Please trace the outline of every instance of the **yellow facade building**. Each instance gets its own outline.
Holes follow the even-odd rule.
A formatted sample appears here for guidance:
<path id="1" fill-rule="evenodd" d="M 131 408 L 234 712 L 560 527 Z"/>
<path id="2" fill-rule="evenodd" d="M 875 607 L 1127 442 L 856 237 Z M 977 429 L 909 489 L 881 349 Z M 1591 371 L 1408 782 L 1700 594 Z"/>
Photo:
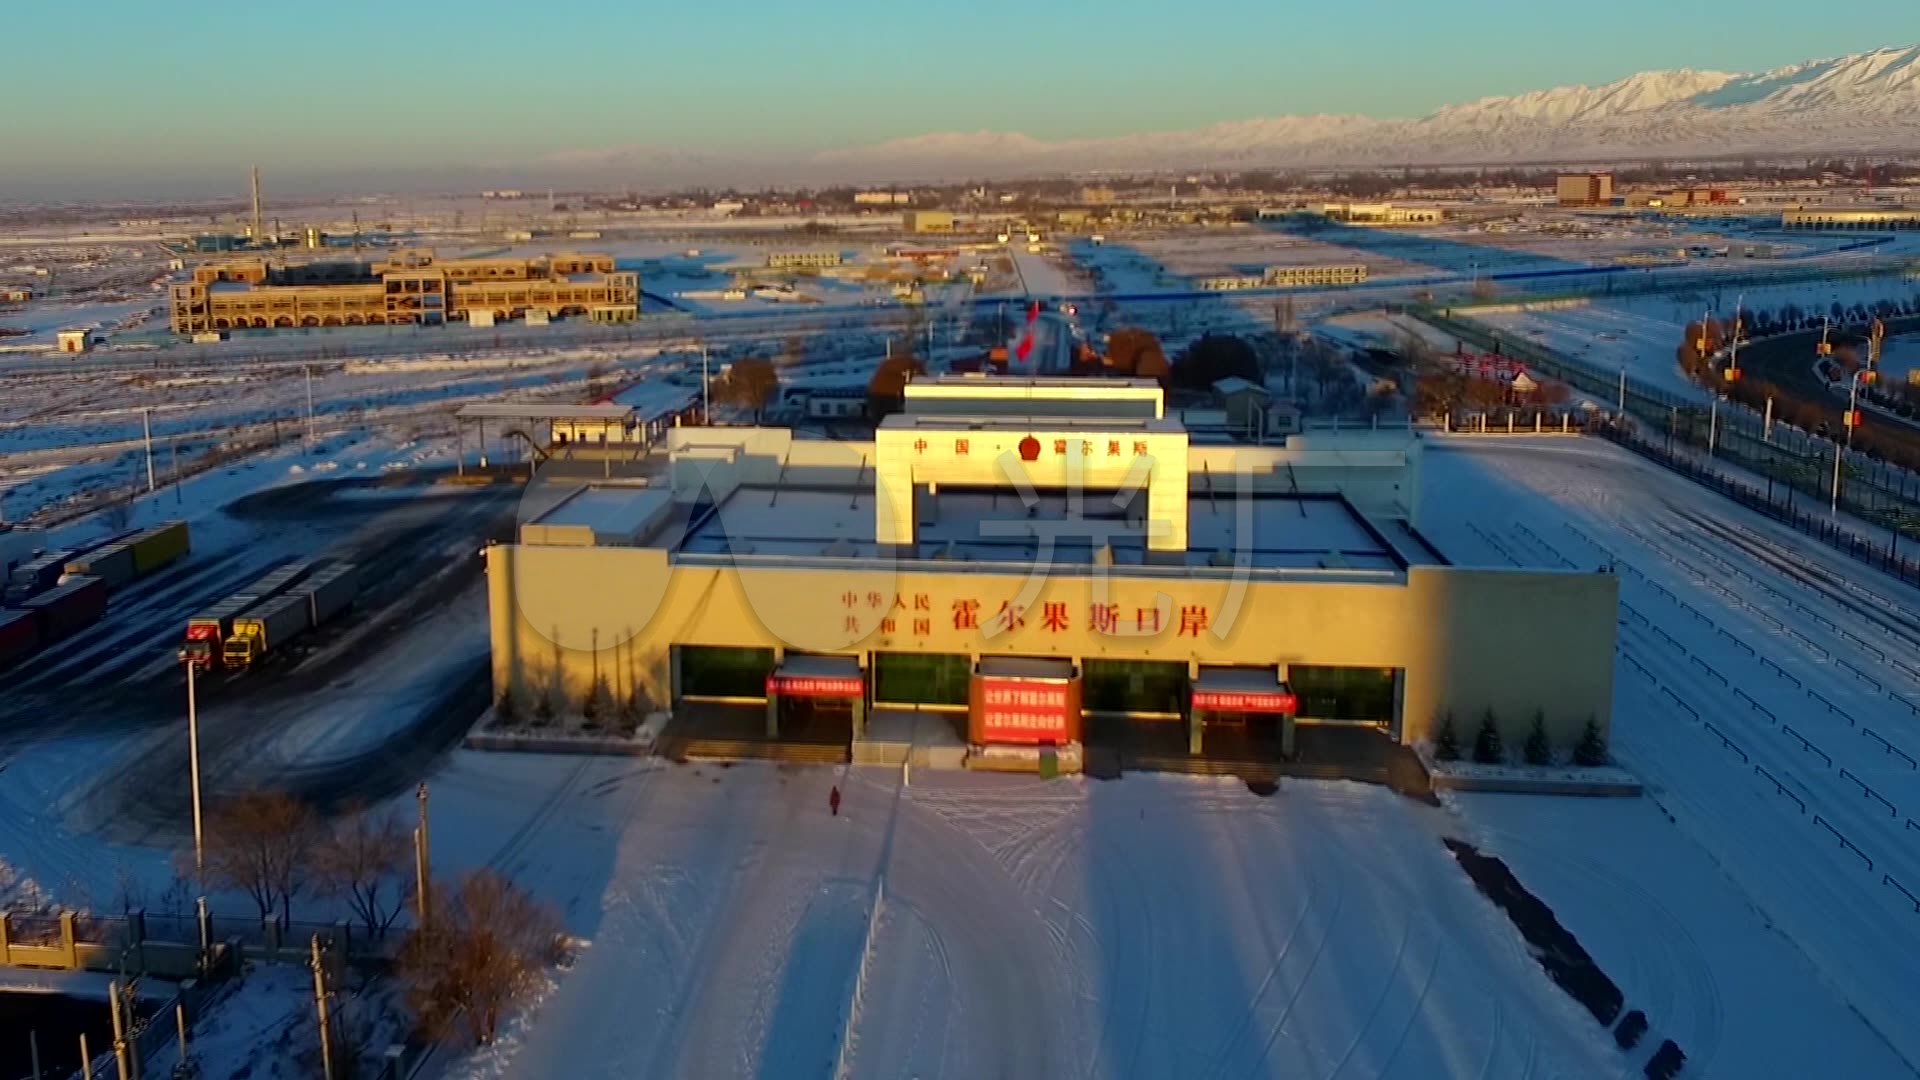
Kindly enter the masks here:
<path id="1" fill-rule="evenodd" d="M 696 730 L 727 708 L 764 715 L 767 736 L 827 722 L 858 748 L 872 716 L 946 717 L 973 761 L 1045 746 L 1076 754 L 1097 719 L 1167 734 L 1189 754 L 1209 754 L 1223 738 L 1288 754 L 1298 724 L 1348 725 L 1412 744 L 1449 713 L 1466 733 L 1489 711 L 1517 746 L 1538 711 L 1554 744 L 1570 749 L 1590 719 L 1607 730 L 1619 585 L 1611 574 L 1454 566 L 1418 532 L 1421 441 L 1413 432 L 1309 434 L 1276 446 L 1194 444 L 1149 382 L 954 378 L 909 383 L 905 412 L 885 420 L 872 443 L 801 439 L 785 429 L 679 428 L 670 431 L 670 474 L 657 487 L 558 489 L 538 497 L 517 542 L 488 549 L 494 690 L 522 702 L 544 695 L 563 709 L 595 692 L 672 711 L 675 725 Z"/>
<path id="2" fill-rule="evenodd" d="M 440 260 L 427 251 L 401 251 L 380 262 L 317 262 L 277 265 L 259 257 L 196 266 L 191 281 L 171 286 L 171 325 L 175 333 L 185 335 L 222 330 L 407 324 L 438 325 L 451 321 L 501 321 L 538 312 L 551 319 L 577 314 L 598 322 L 629 322 L 639 316 L 639 282 L 637 273 L 617 271 L 612 255 L 568 253 L 532 257 Z"/>

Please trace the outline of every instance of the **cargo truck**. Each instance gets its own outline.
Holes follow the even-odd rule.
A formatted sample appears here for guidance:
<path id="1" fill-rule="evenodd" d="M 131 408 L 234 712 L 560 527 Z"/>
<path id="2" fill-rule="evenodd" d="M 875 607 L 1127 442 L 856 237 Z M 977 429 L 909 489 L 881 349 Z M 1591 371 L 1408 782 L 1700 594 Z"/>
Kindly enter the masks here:
<path id="1" fill-rule="evenodd" d="M 290 590 L 290 595 L 303 595 L 309 599 L 309 625 L 318 628 L 351 605 L 360 590 L 357 569 L 353 564 L 336 563 L 318 570 L 306 581 Z"/>
<path id="2" fill-rule="evenodd" d="M 16 661 L 37 650 L 39 643 L 38 618 L 35 612 L 23 610 L 0 611 L 0 669 L 4 669 Z"/>
<path id="3" fill-rule="evenodd" d="M 183 521 L 170 521 L 144 530 L 127 543 L 132 550 L 136 576 L 146 575 L 184 556 L 190 548 L 190 535 L 187 523 Z"/>
<path id="4" fill-rule="evenodd" d="M 6 605 L 16 607 L 28 599 L 56 586 L 67 564 L 77 553 L 68 548 L 44 553 L 16 566 L 7 581 L 2 599 Z"/>
<path id="5" fill-rule="evenodd" d="M 116 588 L 134 579 L 137 573 L 134 552 L 127 541 L 123 540 L 103 546 L 69 561 L 65 566 L 62 582 L 83 577 L 98 579 L 109 589 Z"/>
<path id="6" fill-rule="evenodd" d="M 234 619 L 259 602 L 258 598 L 247 593 L 224 599 L 189 619 L 183 643 L 177 654 L 180 659 L 203 672 L 219 666 L 224 642 L 232 634 Z"/>
<path id="7" fill-rule="evenodd" d="M 280 567 L 263 576 L 241 592 L 225 598 L 189 619 L 182 645 L 177 654 L 179 658 L 204 672 L 223 665 L 225 642 L 234 635 L 236 619 L 265 601 L 282 595 L 312 569 L 312 563 L 294 562 Z"/>
<path id="8" fill-rule="evenodd" d="M 99 620 L 105 612 L 108 592 L 105 582 L 98 578 L 81 576 L 73 578 L 38 596 L 31 598 L 22 605 L 22 610 L 33 612 L 39 624 L 39 640 L 41 645 L 51 644 Z"/>
<path id="9" fill-rule="evenodd" d="M 224 644 L 224 663 L 229 668 L 246 669 L 274 650 L 281 648 L 307 630 L 311 624 L 311 601 L 307 595 L 288 594 L 266 602 L 234 620 L 234 631 Z"/>

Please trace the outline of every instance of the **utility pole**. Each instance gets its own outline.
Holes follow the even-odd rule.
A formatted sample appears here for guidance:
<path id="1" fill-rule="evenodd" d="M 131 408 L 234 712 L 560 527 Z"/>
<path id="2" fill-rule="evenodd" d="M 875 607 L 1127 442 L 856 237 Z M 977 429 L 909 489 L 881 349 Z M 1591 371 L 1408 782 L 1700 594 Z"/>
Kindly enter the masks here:
<path id="1" fill-rule="evenodd" d="M 701 348 L 702 374 L 701 380 L 702 394 L 702 421 L 704 425 L 711 426 L 710 413 L 709 353 L 707 344 L 703 342 Z"/>
<path id="2" fill-rule="evenodd" d="M 194 833 L 194 846 L 197 873 L 204 882 L 204 840 L 201 795 L 195 678 L 196 664 L 190 660 L 186 664 L 192 809 Z"/>
<path id="3" fill-rule="evenodd" d="M 1709 440 L 1707 450 L 1709 458 L 1713 457 L 1717 441 L 1717 411 L 1718 403 L 1722 397 L 1716 392 L 1710 402 L 1710 419 Z"/>
<path id="4" fill-rule="evenodd" d="M 1772 441 L 1774 400 L 1771 393 L 1766 400 L 1765 407 L 1763 433 L 1763 440 L 1770 446 Z"/>
<path id="5" fill-rule="evenodd" d="M 42 1080 L 42 1074 L 37 1036 L 37 1028 L 29 1031 L 30 1064 L 32 1080 Z"/>
<path id="6" fill-rule="evenodd" d="M 145 449 L 147 484 L 148 493 L 152 493 L 156 487 L 152 437 L 150 420 L 151 408 L 143 408 L 143 434 Z"/>
<path id="7" fill-rule="evenodd" d="M 189 1070 L 189 1051 L 188 1028 L 184 1003 L 175 1002 L 175 1014 L 179 1044 L 180 1058 L 180 1071 L 184 1074 Z"/>
<path id="8" fill-rule="evenodd" d="M 256 248 L 264 245 L 260 180 L 258 165 L 251 167 L 251 202 L 252 214 L 251 223 L 252 239 Z"/>
<path id="9" fill-rule="evenodd" d="M 81 1071 L 82 1080 L 93 1080 L 92 1061 L 86 1033 L 82 1032 L 79 1036 Z"/>
<path id="10" fill-rule="evenodd" d="M 307 452 L 311 453 L 313 441 L 313 389 L 311 365 L 302 365 L 305 376 L 306 400 L 306 413 L 305 448 Z"/>
<path id="11" fill-rule="evenodd" d="M 414 832 L 415 845 L 416 895 L 418 921 L 422 927 L 426 926 L 429 918 L 431 897 L 429 809 L 427 783 L 421 782 L 417 788 L 418 823 Z"/>
<path id="12" fill-rule="evenodd" d="M 1619 371 L 1617 412 L 1624 419 L 1625 413 L 1626 381 L 1627 375 L 1624 366 Z"/>
<path id="13" fill-rule="evenodd" d="M 311 939 L 311 965 L 314 978 L 314 992 L 319 1032 L 323 1080 L 335 1080 L 330 1009 L 330 991 L 328 985 L 320 935 L 315 933 Z"/>

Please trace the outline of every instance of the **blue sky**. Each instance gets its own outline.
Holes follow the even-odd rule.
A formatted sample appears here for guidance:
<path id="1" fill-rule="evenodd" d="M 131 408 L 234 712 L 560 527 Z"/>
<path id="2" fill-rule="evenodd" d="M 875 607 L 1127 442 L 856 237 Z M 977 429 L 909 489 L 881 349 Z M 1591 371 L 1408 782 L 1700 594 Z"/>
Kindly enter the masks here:
<path id="1" fill-rule="evenodd" d="M 1412 117 L 1448 103 L 1679 66 L 1748 71 L 1920 37 L 1911 0 L 1851 0 L 1844 19 L 1813 18 L 1807 5 L 1776 0 L 1609 0 L 1576 25 L 1575 8 L 1549 0 L 1349 0 L 1338 4 L 1256 0 L 1045 0 L 1041 3 L 854 0 L 826 4 L 596 0 L 422 2 L 250 0 L 93 0 L 87 3 L 8 3 L 0 93 L 0 191 L 122 176 L 168 185 L 226 174 L 252 160 L 276 171 L 349 175 L 472 168 L 571 150 L 642 144 L 718 153 L 774 154 L 938 131 L 996 129 L 1047 138 L 1110 135 L 1288 113 L 1343 112 Z"/>

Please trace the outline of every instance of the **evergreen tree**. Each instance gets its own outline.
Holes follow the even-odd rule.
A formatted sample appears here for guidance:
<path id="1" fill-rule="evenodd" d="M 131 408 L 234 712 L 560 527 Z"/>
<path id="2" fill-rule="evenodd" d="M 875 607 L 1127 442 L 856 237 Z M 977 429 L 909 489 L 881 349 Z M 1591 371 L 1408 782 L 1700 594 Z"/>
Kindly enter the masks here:
<path id="1" fill-rule="evenodd" d="M 494 712 L 496 720 L 501 723 L 510 724 L 516 723 L 520 718 L 519 696 L 510 688 L 501 693 L 496 700 Z"/>
<path id="2" fill-rule="evenodd" d="M 1523 748 L 1524 758 L 1527 764 L 1533 766 L 1547 766 L 1553 764 L 1551 748 L 1545 728 L 1543 711 L 1536 709 L 1531 727 Z"/>
<path id="3" fill-rule="evenodd" d="M 1583 767 L 1599 767 L 1609 763 L 1609 756 L 1605 742 L 1601 735 L 1596 721 L 1591 716 L 1586 723 L 1581 740 L 1576 746 L 1573 752 L 1573 759 L 1576 764 Z"/>
<path id="4" fill-rule="evenodd" d="M 1448 709 L 1442 716 L 1433 740 L 1434 753 L 1436 760 L 1449 762 L 1458 760 L 1460 755 L 1453 713 Z"/>
<path id="5" fill-rule="evenodd" d="M 1493 711 L 1489 708 L 1485 713 L 1475 740 L 1473 756 L 1476 762 L 1484 764 L 1503 764 L 1505 760 L 1504 749 Z"/>

